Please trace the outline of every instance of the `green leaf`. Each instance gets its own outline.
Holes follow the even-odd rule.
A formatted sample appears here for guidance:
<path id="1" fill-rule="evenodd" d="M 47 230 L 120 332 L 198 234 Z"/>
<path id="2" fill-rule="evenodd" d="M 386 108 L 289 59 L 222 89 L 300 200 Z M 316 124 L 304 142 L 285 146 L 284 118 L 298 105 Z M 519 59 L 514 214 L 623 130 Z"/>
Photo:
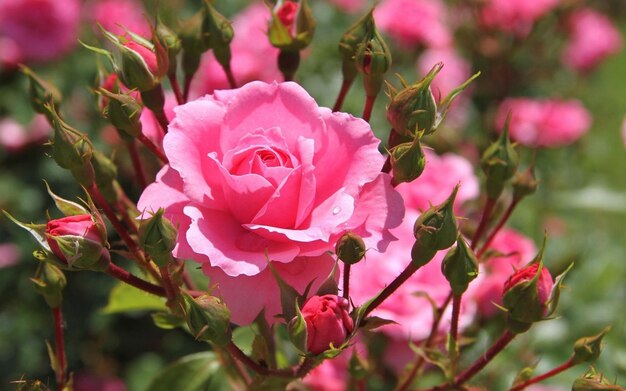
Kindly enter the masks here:
<path id="1" fill-rule="evenodd" d="M 428 348 L 412 347 L 413 350 L 419 355 L 427 362 L 434 365 L 440 369 L 447 378 L 451 378 L 451 365 L 450 358 L 440 350 L 435 348 Z"/>
<path id="2" fill-rule="evenodd" d="M 168 330 L 176 328 L 181 326 L 185 323 L 184 319 L 179 316 L 173 314 L 168 312 L 158 312 L 151 314 L 153 321 L 157 327 Z"/>
<path id="3" fill-rule="evenodd" d="M 279 286 L 280 294 L 280 298 L 282 311 L 281 315 L 286 322 L 288 322 L 296 316 L 296 309 L 294 303 L 297 304 L 300 300 L 300 296 L 297 290 L 284 281 L 280 276 L 271 263 L 268 263 L 268 267 L 274 276 Z"/>
<path id="4" fill-rule="evenodd" d="M 395 321 L 378 317 L 376 316 L 371 316 L 362 320 L 361 324 L 363 329 L 368 330 L 372 330 L 385 325 L 392 324 L 398 324 Z"/>
<path id="5" fill-rule="evenodd" d="M 147 388 L 149 391 L 206 391 L 204 390 L 225 391 L 230 390 L 230 387 L 218 360 L 213 352 L 202 352 L 183 357 L 165 368 L 155 377 Z"/>
<path id="6" fill-rule="evenodd" d="M 100 311 L 105 314 L 110 314 L 137 311 L 167 311 L 167 307 L 164 299 L 144 292 L 127 284 L 120 282 L 110 291 L 108 304 Z"/>

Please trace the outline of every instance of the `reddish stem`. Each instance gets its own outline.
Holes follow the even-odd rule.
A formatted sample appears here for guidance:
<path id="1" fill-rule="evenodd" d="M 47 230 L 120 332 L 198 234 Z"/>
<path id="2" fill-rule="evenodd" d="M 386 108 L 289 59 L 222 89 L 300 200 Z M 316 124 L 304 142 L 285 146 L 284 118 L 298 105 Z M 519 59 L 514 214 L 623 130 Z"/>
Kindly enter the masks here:
<path id="1" fill-rule="evenodd" d="M 185 102 L 189 100 L 188 99 L 190 91 L 190 87 L 193 79 L 193 75 L 185 75 L 184 81 L 183 92 L 183 99 Z"/>
<path id="2" fill-rule="evenodd" d="M 138 185 L 142 191 L 147 187 L 147 183 L 142 166 L 142 164 L 138 152 L 134 139 L 127 142 L 127 146 L 132 163 L 135 173 Z"/>
<path id="3" fill-rule="evenodd" d="M 450 330 L 451 337 L 454 341 L 458 341 L 458 329 L 460 309 L 462 297 L 462 294 L 458 295 L 452 295 L 452 310 Z"/>
<path id="4" fill-rule="evenodd" d="M 174 304 L 178 295 L 178 287 L 174 285 L 171 279 L 170 273 L 167 265 L 159 268 L 162 277 L 163 283 L 163 287 L 164 287 L 168 303 Z"/>
<path id="5" fill-rule="evenodd" d="M 348 300 L 349 300 L 349 287 L 350 271 L 351 265 L 347 263 L 344 264 L 343 275 L 343 297 Z"/>
<path id="6" fill-rule="evenodd" d="M 507 209 L 498 222 L 496 226 L 489 235 L 485 242 L 477 253 L 477 257 L 480 258 L 489 247 L 491 243 L 500 230 L 509 219 L 513 211 L 519 202 L 519 200 L 514 198 Z"/>
<path id="7" fill-rule="evenodd" d="M 370 120 L 373 108 L 376 98 L 375 94 L 374 96 L 367 96 L 366 99 L 363 113 L 362 117 L 365 121 L 369 122 Z"/>
<path id="8" fill-rule="evenodd" d="M 160 160 L 164 163 L 166 164 L 168 163 L 168 159 L 158 146 L 156 146 L 151 140 L 147 138 L 144 134 L 140 133 L 137 137 L 138 140 L 147 148 Z"/>
<path id="9" fill-rule="evenodd" d="M 129 272 L 123 269 L 112 263 L 108 263 L 110 264 L 105 272 L 115 278 L 143 291 L 159 296 L 166 297 L 166 291 L 160 286 L 156 285 L 137 277 Z"/>
<path id="10" fill-rule="evenodd" d="M 125 207 L 122 201 L 120 201 L 116 204 L 116 208 L 118 212 L 122 217 L 122 220 L 131 231 L 136 234 L 138 231 L 137 225 L 136 225 L 135 221 L 131 220 Z"/>
<path id="11" fill-rule="evenodd" d="M 333 109 L 333 113 L 334 112 L 340 111 L 343 105 L 346 96 L 353 83 L 354 79 L 350 80 L 348 79 L 344 79 Z"/>
<path id="12" fill-rule="evenodd" d="M 475 250 L 479 240 L 487 227 L 488 222 L 494 207 L 495 207 L 496 201 L 495 199 L 487 198 L 487 199 L 479 225 L 474 234 L 471 244 L 471 249 Z"/>
<path id="13" fill-rule="evenodd" d="M 576 365 L 575 364 L 572 357 L 564 363 L 553 369 L 541 375 L 532 378 L 526 381 L 511 388 L 509 391 L 520 391 L 533 384 L 537 383 L 554 376 Z"/>
<path id="14" fill-rule="evenodd" d="M 516 335 L 507 329 L 501 336 L 487 351 L 484 355 L 480 356 L 472 365 L 456 377 L 454 381 L 454 386 L 460 386 L 477 374 L 481 370 L 499 353 L 513 340 Z"/>
<path id="15" fill-rule="evenodd" d="M 181 90 L 180 85 L 177 78 L 176 77 L 175 73 L 173 74 L 168 75 L 168 78 L 178 104 L 179 105 L 186 103 L 186 101 Z"/>
<path id="16" fill-rule="evenodd" d="M 246 366 L 258 374 L 266 376 L 270 376 L 284 377 L 291 378 L 296 376 L 297 369 L 291 368 L 280 370 L 274 370 L 264 366 L 258 363 L 249 357 L 238 347 L 231 341 L 227 346 L 227 349 L 231 356 L 238 360 Z"/>
<path id="17" fill-rule="evenodd" d="M 233 74 L 230 65 L 228 65 L 222 67 L 226 75 L 230 88 L 233 89 L 237 88 L 237 84 L 236 82 Z"/>
<path id="18" fill-rule="evenodd" d="M 154 110 L 152 111 L 164 134 L 167 134 L 168 130 L 169 121 L 166 116 L 164 111 L 162 109 L 160 110 Z"/>
<path id="19" fill-rule="evenodd" d="M 370 313 L 393 293 L 410 277 L 419 269 L 419 266 L 416 266 L 411 262 L 389 285 L 385 287 L 377 297 L 373 300 L 369 306 L 365 311 L 363 317 L 365 317 L 370 314 Z"/>
<path id="20" fill-rule="evenodd" d="M 58 364 L 58 368 L 56 372 L 56 378 L 58 390 L 61 391 L 65 388 L 67 368 L 67 364 L 65 351 L 63 315 L 61 307 L 60 305 L 52 310 L 54 320 L 55 342 L 55 351 Z"/>

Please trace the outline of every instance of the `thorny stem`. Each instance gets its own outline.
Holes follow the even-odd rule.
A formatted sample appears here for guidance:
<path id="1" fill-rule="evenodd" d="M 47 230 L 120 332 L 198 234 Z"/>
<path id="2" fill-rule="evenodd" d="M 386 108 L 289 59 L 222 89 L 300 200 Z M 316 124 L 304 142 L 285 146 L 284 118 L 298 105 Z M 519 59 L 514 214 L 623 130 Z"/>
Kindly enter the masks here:
<path id="1" fill-rule="evenodd" d="M 471 249 L 474 250 L 476 249 L 478 242 L 487 227 L 488 222 L 494 207 L 495 208 L 496 200 L 491 198 L 487 198 L 486 202 L 481 219 L 479 225 L 474 234 L 471 244 Z"/>
<path id="2" fill-rule="evenodd" d="M 137 183 L 141 190 L 145 189 L 147 187 L 147 183 L 142 166 L 142 164 L 138 152 L 134 139 L 127 142 L 127 146 L 132 163 L 135 172 Z"/>
<path id="3" fill-rule="evenodd" d="M 344 101 L 347 94 L 350 88 L 354 81 L 354 79 L 344 79 L 342 83 L 342 85 L 333 108 L 333 112 L 337 112 L 340 111 L 343 106 Z"/>
<path id="4" fill-rule="evenodd" d="M 64 324 L 61 306 L 52 309 L 54 321 L 55 341 L 55 352 L 58 365 L 56 372 L 56 378 L 58 390 L 61 391 L 65 388 L 67 369 L 67 363 L 65 351 L 64 334 Z"/>
<path id="5" fill-rule="evenodd" d="M 148 149 L 160 160 L 164 163 L 166 164 L 168 163 L 168 159 L 158 146 L 156 146 L 151 140 L 147 138 L 144 134 L 140 133 L 137 137 L 138 140 Z"/>
<path id="6" fill-rule="evenodd" d="M 393 293 L 410 277 L 419 269 L 419 266 L 414 265 L 412 261 L 389 285 L 384 288 L 381 292 L 371 303 L 365 311 L 363 317 L 365 317 L 369 314 Z"/>
<path id="7" fill-rule="evenodd" d="M 511 388 L 509 391 L 520 391 L 533 384 L 537 383 L 554 376 L 576 365 L 575 364 L 572 357 L 564 363 L 541 375 L 539 375 L 528 380 Z"/>
<path id="8" fill-rule="evenodd" d="M 174 304 L 178 295 L 179 291 L 178 287 L 173 284 L 170 274 L 169 269 L 167 265 L 163 266 L 164 267 L 159 267 L 160 273 L 162 277 L 163 283 L 163 287 L 165 291 L 168 303 L 169 304 L 174 305 Z"/>
<path id="9" fill-rule="evenodd" d="M 456 342 L 458 339 L 458 329 L 460 309 L 462 297 L 462 294 L 456 295 L 453 294 L 452 305 L 452 312 L 450 330 L 450 335 Z"/>
<path id="10" fill-rule="evenodd" d="M 374 104 L 377 96 L 375 95 L 373 96 L 367 96 L 366 99 L 363 113 L 362 117 L 365 121 L 369 122 L 370 120 Z"/>
<path id="11" fill-rule="evenodd" d="M 514 198 L 511 202 L 509 206 L 498 222 L 496 226 L 489 235 L 485 242 L 477 253 L 477 257 L 479 258 L 483 255 L 490 245 L 493 240 L 500 230 L 509 219 L 513 211 L 518 204 L 520 200 Z"/>
<path id="12" fill-rule="evenodd" d="M 186 99 L 185 99 L 181 90 L 180 85 L 177 78 L 175 74 L 169 74 L 168 77 L 171 86 L 178 104 L 179 105 L 186 103 Z"/>

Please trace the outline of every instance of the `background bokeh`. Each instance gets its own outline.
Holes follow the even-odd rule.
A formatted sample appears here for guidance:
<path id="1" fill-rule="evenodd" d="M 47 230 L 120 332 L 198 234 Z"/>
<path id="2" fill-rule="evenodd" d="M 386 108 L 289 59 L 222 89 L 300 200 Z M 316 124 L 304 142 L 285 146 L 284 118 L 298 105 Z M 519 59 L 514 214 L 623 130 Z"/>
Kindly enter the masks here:
<path id="1" fill-rule="evenodd" d="M 536 152 L 537 173 L 541 183 L 537 194 L 523 202 L 509 223 L 539 244 L 545 232 L 549 234 L 545 263 L 555 273 L 574 262 L 556 319 L 536 325 L 490 366 L 483 376 L 497 389 L 503 389 L 523 363 L 530 364 L 539 359 L 538 372 L 549 369 L 568 358 L 576 338 L 593 334 L 612 324 L 605 351 L 594 367 L 624 385 L 626 378 L 626 151 L 621 131 L 626 109 L 626 50 L 614 55 L 589 74 L 577 75 L 558 65 L 558 55 L 548 43 L 559 44 L 551 29 L 558 20 L 558 13 L 541 20 L 532 35 L 518 41 L 509 59 L 515 69 L 524 68 L 530 84 L 514 83 L 491 95 L 498 68 L 463 45 L 465 37 L 458 31 L 459 50 L 473 61 L 474 70 L 483 72 L 473 87 L 473 100 L 467 124 L 461 129 L 445 129 L 434 142 L 441 149 L 463 150 L 474 159 L 477 151 L 458 140 L 469 140 L 482 149 L 494 133 L 495 102 L 506 96 L 554 96 L 580 99 L 594 117 L 590 131 L 572 146 L 536 150 L 519 148 L 525 162 Z M 143 391 L 159 369 L 179 356 L 204 349 L 181 330 L 165 331 L 155 327 L 148 313 L 106 314 L 101 311 L 113 282 L 108 276 L 91 273 L 69 273 L 65 304 L 67 351 L 70 369 L 100 379 L 122 378 L 129 390 Z M 0 215 L 0 243 L 15 243 L 20 255 L 13 263 L 9 253 L 0 254 L 0 389 L 9 388 L 8 382 L 25 378 L 53 379 L 44 343 L 53 339 L 51 313 L 30 282 L 37 264 L 31 252 L 36 249 L 34 241 L 6 218 Z M 47 210 L 54 215 L 42 178 L 60 195 L 70 199 L 82 193 L 71 177 L 54 163 L 42 138 L 16 150 L 0 145 L 0 209 L 8 210 L 22 221 L 44 222 Z M 60 87 L 65 97 L 64 109 L 74 126 L 90 133 L 99 147 L 112 150 L 100 137 L 104 125 L 92 90 L 98 75 L 96 55 L 77 45 L 70 53 L 52 61 L 31 64 L 37 72 Z M 335 46 L 341 35 L 357 16 L 343 13 L 327 2 L 311 2 L 319 24 L 313 45 L 304 58 L 297 79 L 322 106 L 332 106 L 341 83 L 340 60 Z M 26 78 L 13 68 L 0 69 L 0 120 L 10 118 L 24 125 L 32 121 L 33 113 L 28 101 Z M 394 66 L 389 74 L 398 73 L 411 82 L 419 78 L 414 64 L 421 48 L 409 49 L 393 44 Z M 588 2 L 611 17 L 626 37 L 626 4 L 619 0 Z M 161 14 L 172 23 L 174 14 L 187 17 L 200 6 L 198 1 L 160 1 L 170 11 Z M 375 108 L 371 127 L 385 141 L 388 131 L 384 112 L 385 100 L 382 96 Z M 476 353 L 485 348 L 498 325 L 474 326 L 476 343 L 471 349 Z M 360 116 L 363 99 L 363 88 L 357 83 L 348 97 L 344 110 Z M 551 379 L 549 383 L 566 387 L 587 368 L 581 366 Z M 216 1 L 223 14 L 233 17 L 248 1 Z M 85 16 L 80 33 L 81 41 L 96 43 L 93 27 Z M 153 10 L 153 2 L 146 2 L 146 9 Z M 537 56 L 539 46 L 548 51 Z M 9 128 L 0 125 L 0 135 Z M 122 171 L 121 178 L 132 179 Z"/>

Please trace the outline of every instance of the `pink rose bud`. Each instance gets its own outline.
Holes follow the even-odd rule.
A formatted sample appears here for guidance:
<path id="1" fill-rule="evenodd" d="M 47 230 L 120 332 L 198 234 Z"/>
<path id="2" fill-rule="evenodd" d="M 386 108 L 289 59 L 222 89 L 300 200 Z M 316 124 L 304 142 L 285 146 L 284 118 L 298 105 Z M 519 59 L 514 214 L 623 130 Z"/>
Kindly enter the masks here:
<path id="1" fill-rule="evenodd" d="M 157 58 L 155 52 L 144 46 L 134 41 L 130 40 L 123 44 L 127 48 L 139 54 L 145 63 L 148 69 L 151 73 L 156 75 L 158 72 L 158 67 Z"/>
<path id="2" fill-rule="evenodd" d="M 329 348 L 331 344 L 335 347 L 339 347 L 353 330 L 353 322 L 348 313 L 349 303 L 345 298 L 330 294 L 322 296 L 313 296 L 307 300 L 301 311 L 306 322 L 307 338 L 307 350 L 312 353 L 319 354 L 323 352 Z"/>
<path id="3" fill-rule="evenodd" d="M 106 266 L 110 260 L 108 251 L 105 247 L 106 240 L 105 234 L 88 213 L 81 215 L 75 215 L 49 221 L 46 227 L 46 239 L 52 253 L 64 263 L 71 267 L 75 267 L 81 269 L 90 269 L 95 267 Z"/>
<path id="4" fill-rule="evenodd" d="M 290 30 L 293 27 L 298 9 L 297 3 L 288 0 L 283 3 L 283 5 L 277 10 L 276 14 L 281 23 Z"/>
<path id="5" fill-rule="evenodd" d="M 541 262 L 532 262 L 532 263 L 517 271 L 512 275 L 508 279 L 504 284 L 503 291 L 503 306 L 508 311 L 509 327 L 513 325 L 519 332 L 523 332 L 533 323 L 543 319 L 546 315 L 548 311 L 548 304 L 554 283 L 549 271 Z"/>

